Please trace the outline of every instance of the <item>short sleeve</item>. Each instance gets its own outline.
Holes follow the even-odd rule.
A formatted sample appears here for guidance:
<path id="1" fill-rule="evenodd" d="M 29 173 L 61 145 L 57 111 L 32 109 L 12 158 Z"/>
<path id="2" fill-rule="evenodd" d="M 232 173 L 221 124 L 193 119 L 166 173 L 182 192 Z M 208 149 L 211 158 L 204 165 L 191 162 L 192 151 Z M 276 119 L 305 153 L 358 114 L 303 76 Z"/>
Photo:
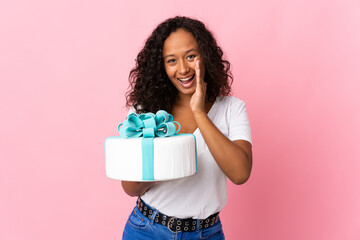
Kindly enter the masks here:
<path id="1" fill-rule="evenodd" d="M 128 117 L 131 113 L 136 113 L 136 112 L 133 106 L 132 105 L 129 109 L 129 110 L 127 114 Z"/>
<path id="2" fill-rule="evenodd" d="M 252 145 L 252 139 L 250 123 L 248 117 L 246 109 L 245 102 L 235 97 L 231 96 L 229 107 L 230 107 L 229 111 L 230 115 L 228 120 L 229 124 L 229 134 L 228 138 L 232 141 L 239 140 L 245 140 L 251 143 Z"/>

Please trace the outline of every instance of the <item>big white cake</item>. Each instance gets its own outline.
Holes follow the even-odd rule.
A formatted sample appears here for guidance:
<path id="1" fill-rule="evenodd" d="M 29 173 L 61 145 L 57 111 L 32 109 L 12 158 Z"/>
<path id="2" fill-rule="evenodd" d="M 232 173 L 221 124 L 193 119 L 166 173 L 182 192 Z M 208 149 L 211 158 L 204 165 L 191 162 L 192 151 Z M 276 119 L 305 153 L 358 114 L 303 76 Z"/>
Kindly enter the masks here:
<path id="1" fill-rule="evenodd" d="M 193 134 L 178 134 L 170 137 L 158 137 L 152 138 L 153 142 L 153 166 L 150 167 L 153 172 L 153 179 L 144 178 L 144 171 L 149 171 L 147 165 L 143 167 L 143 137 L 137 138 L 108 137 L 105 141 L 105 165 L 107 177 L 114 179 L 130 181 L 157 181 L 175 179 L 189 176 L 195 174 L 197 170 L 196 141 Z"/>

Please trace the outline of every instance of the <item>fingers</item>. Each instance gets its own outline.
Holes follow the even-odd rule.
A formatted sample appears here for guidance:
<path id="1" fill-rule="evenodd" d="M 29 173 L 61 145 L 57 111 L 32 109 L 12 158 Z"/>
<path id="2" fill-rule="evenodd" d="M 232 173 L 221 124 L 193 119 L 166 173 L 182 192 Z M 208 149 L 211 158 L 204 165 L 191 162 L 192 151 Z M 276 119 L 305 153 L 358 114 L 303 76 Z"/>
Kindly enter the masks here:
<path id="1" fill-rule="evenodd" d="M 191 102 L 192 110 L 195 112 L 201 111 L 204 112 L 205 110 L 204 106 L 205 104 L 206 84 L 204 81 L 205 80 L 201 78 L 201 71 L 200 67 L 201 65 L 199 57 L 195 57 L 194 62 L 195 60 L 195 69 L 196 85 L 196 89 L 193 95 L 192 94 Z"/>
<path id="2" fill-rule="evenodd" d="M 200 72 L 200 61 L 197 56 L 196 58 L 195 56 L 195 69 L 196 79 L 197 87 L 200 87 L 201 83 Z"/>

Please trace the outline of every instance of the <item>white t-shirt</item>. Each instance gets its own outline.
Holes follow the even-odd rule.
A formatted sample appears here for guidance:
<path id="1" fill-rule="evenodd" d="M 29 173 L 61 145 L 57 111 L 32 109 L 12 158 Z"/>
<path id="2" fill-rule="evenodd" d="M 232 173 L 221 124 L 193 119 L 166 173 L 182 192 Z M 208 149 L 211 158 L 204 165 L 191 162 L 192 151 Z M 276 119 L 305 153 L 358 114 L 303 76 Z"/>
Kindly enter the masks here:
<path id="1" fill-rule="evenodd" d="M 173 180 L 156 182 L 141 198 L 150 206 L 157 209 L 164 214 L 181 218 L 187 218 L 204 219 L 213 214 L 222 210 L 227 202 L 227 191 L 226 187 L 227 177 L 219 167 L 210 152 L 198 128 L 193 133 L 196 137 L 198 160 L 197 173 L 189 177 Z M 218 97 L 208 113 L 208 116 L 218 129 L 227 137 L 231 140 L 245 140 L 252 143 L 251 131 L 244 101 L 232 96 L 228 97 Z M 134 111 L 130 109 L 129 113 Z"/>

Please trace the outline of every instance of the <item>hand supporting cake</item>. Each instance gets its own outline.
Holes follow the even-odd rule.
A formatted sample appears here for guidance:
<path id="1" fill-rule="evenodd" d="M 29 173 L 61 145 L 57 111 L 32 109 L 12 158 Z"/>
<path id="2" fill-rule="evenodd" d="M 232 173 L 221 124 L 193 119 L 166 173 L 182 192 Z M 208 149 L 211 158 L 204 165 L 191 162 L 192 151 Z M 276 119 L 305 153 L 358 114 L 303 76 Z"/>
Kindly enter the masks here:
<path id="1" fill-rule="evenodd" d="M 105 151 L 106 175 L 110 178 L 131 181 L 154 181 L 175 179 L 192 175 L 196 173 L 197 169 L 196 142 L 195 136 L 191 134 L 176 134 L 180 129 L 180 124 L 173 122 L 173 116 L 161 110 L 155 114 L 151 113 L 142 114 L 138 115 L 133 113 L 128 116 L 127 120 L 120 124 L 118 128 L 121 137 L 110 137 L 105 140 Z M 179 129 L 177 131 L 175 123 L 179 125 Z"/>

